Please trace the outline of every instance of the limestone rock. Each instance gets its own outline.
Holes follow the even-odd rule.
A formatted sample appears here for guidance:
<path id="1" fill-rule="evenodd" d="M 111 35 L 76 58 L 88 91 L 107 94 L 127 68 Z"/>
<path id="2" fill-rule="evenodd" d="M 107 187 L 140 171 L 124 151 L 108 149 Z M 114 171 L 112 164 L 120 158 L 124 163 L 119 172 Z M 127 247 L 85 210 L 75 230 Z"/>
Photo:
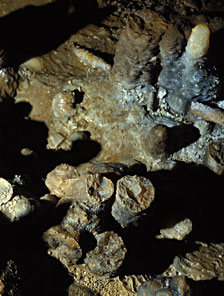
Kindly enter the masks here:
<path id="1" fill-rule="evenodd" d="M 209 143 L 207 150 L 207 154 L 205 160 L 205 164 L 214 172 L 219 175 L 220 175 L 223 173 L 224 167 L 224 160 L 223 156 L 224 146 L 222 141 L 217 141 L 219 142 L 213 142 Z"/>
<path id="2" fill-rule="evenodd" d="M 182 276 L 175 276 L 172 278 L 165 278 L 151 279 L 142 284 L 138 290 L 137 296 L 190 296 L 191 294 L 191 290 L 184 277 Z"/>
<path id="3" fill-rule="evenodd" d="M 167 270 L 164 274 L 165 275 L 171 276 L 177 273 L 185 276 L 195 281 L 217 279 L 223 282 L 224 278 L 224 243 L 212 243 L 208 244 L 206 243 L 198 242 L 199 250 L 194 251 L 191 253 L 187 253 L 184 257 L 180 256 L 176 256 L 171 266 Z"/>
<path id="4" fill-rule="evenodd" d="M 49 172 L 46 178 L 45 182 L 46 186 L 50 189 L 51 194 L 55 195 L 60 198 L 61 198 L 65 196 L 71 196 L 73 193 L 73 185 L 78 175 L 75 168 L 66 164 L 60 164 L 60 165 L 56 167 L 53 171 Z"/>
<path id="5" fill-rule="evenodd" d="M 192 223 L 190 219 L 187 218 L 175 224 L 174 226 L 161 229 L 160 231 L 160 235 L 157 236 L 157 238 L 163 238 L 172 239 L 183 240 L 192 230 Z"/>
<path id="6" fill-rule="evenodd" d="M 5 179 L 4 178 L 0 178 L 0 206 L 5 203 L 6 203 L 12 198 L 13 194 L 13 188 L 11 184 Z"/>
<path id="7" fill-rule="evenodd" d="M 165 22 L 160 18 L 158 14 L 148 9 L 149 10 L 142 10 L 137 12 L 128 18 L 126 26 L 120 37 L 119 41 L 117 45 L 114 60 L 114 65 L 112 71 L 112 76 L 114 80 L 120 82 L 127 89 L 140 84 L 152 83 L 157 67 L 158 67 L 157 62 L 154 58 L 159 52 L 158 44 L 161 37 L 164 33 L 167 26 Z"/>
<path id="8" fill-rule="evenodd" d="M 61 263 L 65 265 L 67 267 L 74 264 L 81 258 L 82 254 L 82 250 L 79 244 L 79 232 L 74 230 L 72 234 L 71 233 L 67 233 L 61 226 L 53 226 L 45 232 L 44 232 L 43 236 L 43 240 L 47 243 L 48 247 L 48 254 L 56 258 L 61 261 Z"/>
<path id="9" fill-rule="evenodd" d="M 120 223 L 122 227 L 126 227 L 130 224 L 137 222 L 144 212 L 144 211 L 148 209 L 154 199 L 155 191 L 154 187 L 150 181 L 144 177 L 132 176 L 126 176 L 118 180 L 116 190 L 116 198 L 114 203 L 112 207 L 112 216 Z"/>
<path id="10" fill-rule="evenodd" d="M 91 272 L 98 275 L 114 275 L 118 271 L 122 264 L 124 260 L 127 251 L 125 247 L 124 243 L 121 237 L 120 237 L 115 233 L 111 231 L 108 231 L 97 235 L 96 234 L 97 244 L 96 248 L 88 253 L 84 261 L 86 265 L 87 265 Z"/>

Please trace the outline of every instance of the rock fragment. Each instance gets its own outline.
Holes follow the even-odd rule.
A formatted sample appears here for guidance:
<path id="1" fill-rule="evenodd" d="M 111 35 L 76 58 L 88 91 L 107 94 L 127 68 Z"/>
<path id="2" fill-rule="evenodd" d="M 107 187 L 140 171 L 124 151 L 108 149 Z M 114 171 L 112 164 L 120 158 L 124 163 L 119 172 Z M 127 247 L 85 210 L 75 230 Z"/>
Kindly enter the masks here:
<path id="1" fill-rule="evenodd" d="M 199 249 L 191 253 L 187 253 L 184 257 L 180 256 L 176 256 L 172 264 L 163 274 L 163 275 L 167 276 L 171 276 L 177 274 L 177 273 L 185 276 L 195 281 L 210 280 L 216 278 L 221 281 L 224 281 L 224 243 L 215 244 L 217 243 L 211 243 L 209 244 L 201 242 L 197 242 Z"/>
<path id="2" fill-rule="evenodd" d="M 68 292 L 68 296 L 97 296 L 98 294 L 94 292 L 90 289 L 84 286 L 79 285 L 75 283 L 73 283 L 73 284 L 69 286 Z"/>
<path id="3" fill-rule="evenodd" d="M 148 179 L 144 177 L 134 176 L 128 176 L 128 175 L 118 180 L 116 190 L 116 198 L 114 203 L 112 207 L 112 216 L 119 222 L 122 227 L 126 227 L 130 224 L 137 222 L 144 212 L 144 211 L 148 209 L 154 199 L 155 191 L 153 184 Z"/>
<path id="4" fill-rule="evenodd" d="M 147 141 L 149 154 L 154 158 L 157 159 L 164 159 L 167 155 L 167 138 L 168 136 L 167 131 L 167 127 L 164 125 L 159 124 L 159 125 L 154 126 L 150 131 Z"/>
<path id="5" fill-rule="evenodd" d="M 54 170 L 49 173 L 48 174 L 46 178 L 45 183 L 49 190 L 50 190 L 51 194 L 55 195 L 60 198 L 64 197 L 65 196 L 71 196 L 73 193 L 73 185 L 75 181 L 75 179 L 79 176 L 76 171 L 76 169 L 72 166 L 65 164 L 59 164 Z"/>
<path id="6" fill-rule="evenodd" d="M 191 294 L 191 290 L 184 277 L 182 276 L 175 276 L 172 278 L 159 278 L 151 279 L 142 284 L 138 290 L 137 296 L 190 296 Z"/>
<path id="7" fill-rule="evenodd" d="M 197 102 L 192 102 L 189 111 L 194 114 L 206 120 L 207 121 L 215 123 L 222 126 L 224 125 L 224 112 L 221 110 L 217 108 L 213 108 L 204 104 Z"/>
<path id="8" fill-rule="evenodd" d="M 9 222 L 17 222 L 21 220 L 26 217 L 30 216 L 35 217 L 37 214 L 40 207 L 40 205 L 38 201 L 32 198 L 28 198 L 22 195 L 19 195 L 15 196 L 10 200 L 6 203 L 1 205 L 0 207 L 0 211 Z"/>
<path id="9" fill-rule="evenodd" d="M 70 204 L 68 208 L 67 212 L 62 221 L 63 228 L 69 229 L 73 227 L 81 231 L 86 230 L 92 232 L 99 231 L 102 215 L 107 216 L 107 211 L 106 211 L 109 201 L 113 194 L 114 190 L 114 186 L 111 180 L 98 174 L 87 174 L 78 177 L 67 182 L 64 190 L 63 183 L 60 188 L 64 193 L 66 192 L 65 196 L 58 202 L 57 207 L 62 207 L 63 205 Z"/>
<path id="10" fill-rule="evenodd" d="M 13 194 L 13 188 L 11 184 L 5 179 L 4 178 L 0 178 L 0 206 L 5 203 L 6 203 L 12 198 Z"/>
<path id="11" fill-rule="evenodd" d="M 101 221 L 99 213 L 96 212 L 89 207 L 84 203 L 77 201 L 73 201 L 62 220 L 61 224 L 63 228 L 70 232 L 74 230 L 72 229 L 76 229 L 80 231 L 87 231 L 92 232 L 94 233 L 99 231 L 101 227 Z M 61 203 L 60 206 L 62 205 Z"/>
<path id="12" fill-rule="evenodd" d="M 48 253 L 50 255 L 54 257 L 67 267 L 74 264 L 81 258 L 82 254 L 82 250 L 78 242 L 79 240 L 79 232 L 74 230 L 72 234 L 67 232 L 59 225 L 58 226 L 54 226 L 47 230 L 43 235 L 43 239 L 48 246 L 49 246 Z"/>
<path id="13" fill-rule="evenodd" d="M 224 169 L 224 142 L 220 141 L 216 141 L 218 142 L 213 142 L 209 143 L 207 150 L 207 154 L 205 160 L 205 165 L 209 168 L 214 172 L 219 175 L 220 175 L 223 173 Z"/>
<path id="14" fill-rule="evenodd" d="M 174 226 L 165 228 L 160 230 L 160 235 L 157 236 L 157 238 L 161 239 L 165 238 L 170 239 L 183 240 L 192 230 L 192 223 L 190 219 L 188 218 L 185 219 L 175 224 Z"/>
<path id="15" fill-rule="evenodd" d="M 121 266 L 124 260 L 127 251 L 122 238 L 112 231 L 106 231 L 106 232 L 99 234 L 95 236 L 97 240 L 97 245 L 95 249 L 89 252 L 84 260 L 90 271 L 98 275 L 107 275 L 111 276 L 116 274 Z"/>

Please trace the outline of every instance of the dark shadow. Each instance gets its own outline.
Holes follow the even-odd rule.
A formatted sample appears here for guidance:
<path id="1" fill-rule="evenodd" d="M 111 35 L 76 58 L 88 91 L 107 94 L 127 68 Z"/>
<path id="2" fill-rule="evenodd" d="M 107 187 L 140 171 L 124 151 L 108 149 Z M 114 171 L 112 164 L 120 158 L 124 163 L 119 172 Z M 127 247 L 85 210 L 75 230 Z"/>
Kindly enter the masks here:
<path id="1" fill-rule="evenodd" d="M 1 136 L 0 149 L 0 176 L 8 179 L 15 184 L 14 193 L 17 194 L 27 191 L 33 196 L 39 197 L 48 192 L 44 182 L 47 173 L 53 169 L 58 164 L 65 163 L 76 165 L 89 160 L 97 154 L 100 150 L 100 144 L 89 139 L 75 141 L 71 151 L 58 151 L 46 150 L 48 130 L 44 123 L 39 122 L 26 119 L 32 107 L 27 103 L 21 103 L 15 104 L 12 99 L 6 98 L 0 105 L 0 132 Z M 13 260 L 17 266 L 21 282 L 22 295 L 26 296 L 30 295 L 56 296 L 54 295 L 67 296 L 67 289 L 72 280 L 67 271 L 59 261 L 47 255 L 47 249 L 42 240 L 42 236 L 43 232 L 53 225 L 57 225 L 65 214 L 67 208 L 60 212 L 56 212 L 49 208 L 45 207 L 43 206 L 40 219 L 31 220 L 24 218 L 21 222 L 8 224 L 8 219 L 1 213 L 0 235 L 2 238 L 0 247 L 1 259 L 1 266 L 9 260 Z M 21 148 L 30 148 L 33 152 L 31 155 L 25 156 L 21 154 Z M 86 251 L 90 248 L 86 246 Z"/>
<path id="2" fill-rule="evenodd" d="M 216 67 L 217 69 L 217 73 L 220 80 L 219 90 L 218 97 L 222 96 L 222 95 L 224 88 L 224 66 L 223 55 L 222 46 L 224 42 L 224 29 L 222 29 L 218 31 L 212 34 L 211 33 L 210 43 L 209 56 L 213 63 Z M 217 12 L 216 12 L 215 13 L 216 18 L 218 14 Z M 222 18 L 224 15 L 224 13 L 222 13 Z"/>
<path id="3" fill-rule="evenodd" d="M 224 289 L 224 285 L 223 281 L 219 281 L 215 279 L 211 280 L 205 281 L 196 282 L 194 281 L 190 281 L 190 285 L 192 289 L 193 293 L 193 296 L 200 296 L 219 295 L 223 295 Z"/>
<path id="4" fill-rule="evenodd" d="M 167 132 L 167 139 L 168 137 L 167 144 L 167 148 L 168 154 L 172 154 L 176 152 L 184 147 L 186 147 L 192 143 L 198 140 L 200 136 L 199 130 L 191 125 L 183 125 L 183 124 L 168 129 Z"/>
<path id="5" fill-rule="evenodd" d="M 112 12 L 107 9 L 98 9 L 97 1 L 93 0 L 71 1 L 73 0 L 58 0 L 58 1 L 41 6 L 28 6 L 13 12 L 6 16 L 0 18 L 0 29 L 1 33 L 0 42 L 1 40 L 0 48 L 5 50 L 6 62 L 5 66 L 17 67 L 22 63 L 28 59 L 35 56 L 39 56 L 57 48 L 61 44 L 67 40 L 69 36 L 88 24 L 95 21 L 98 22 Z"/>
<path id="6" fill-rule="evenodd" d="M 124 241 L 128 251 L 122 273 L 127 274 L 144 274 L 157 275 L 165 271 L 173 261 L 174 257 L 180 255 L 184 256 L 187 252 L 191 252 L 198 249 L 198 245 L 195 244 L 195 240 L 210 243 L 218 243 L 223 242 L 223 231 L 222 198 L 220 195 L 223 185 L 223 176 L 218 176 L 205 167 L 180 163 L 171 171 L 146 172 L 144 176 L 150 179 L 155 188 L 155 199 L 137 227 L 131 226 L 123 230 L 118 224 L 114 223 L 113 226 L 116 232 L 120 234 Z M 181 221 L 187 217 L 192 221 L 193 227 L 192 232 L 182 241 L 165 239 L 159 240 L 154 237 L 160 233 L 160 230 Z"/>
<path id="7" fill-rule="evenodd" d="M 25 119 L 28 115 L 32 107 L 27 103 L 14 104 L 13 100 L 8 98 L 1 103 L 0 114 L 0 131 L 1 135 L 0 152 L 0 175 L 11 180 L 17 175 L 21 176 L 26 188 L 32 192 L 35 195 L 42 196 L 46 191 L 44 181 L 46 174 L 60 164 L 65 163 L 75 166 L 88 161 L 96 156 L 101 149 L 100 144 L 88 138 L 85 140 L 78 140 L 73 142 L 72 150 L 68 151 L 61 150 L 55 151 L 46 149 L 48 133 L 48 130 L 44 123 L 33 121 L 29 119 Z M 25 156 L 20 153 L 23 148 L 28 148 L 34 152 L 31 155 Z"/>
<path id="8" fill-rule="evenodd" d="M 42 229 L 41 225 L 23 225 L 14 223 L 1 229 L 0 233 L 4 240 L 1 240 L 1 265 L 3 260 L 6 262 L 10 260 L 14 261 L 18 268 L 18 274 L 20 286 L 22 292 L 21 295 L 26 296 L 32 295 L 37 296 L 41 295 L 46 296 L 53 296 L 58 295 L 63 296 L 67 296 L 67 291 L 68 287 L 73 281 L 72 277 L 69 276 L 67 270 L 63 267 L 61 263 L 47 254 L 47 250 L 42 241 Z"/>

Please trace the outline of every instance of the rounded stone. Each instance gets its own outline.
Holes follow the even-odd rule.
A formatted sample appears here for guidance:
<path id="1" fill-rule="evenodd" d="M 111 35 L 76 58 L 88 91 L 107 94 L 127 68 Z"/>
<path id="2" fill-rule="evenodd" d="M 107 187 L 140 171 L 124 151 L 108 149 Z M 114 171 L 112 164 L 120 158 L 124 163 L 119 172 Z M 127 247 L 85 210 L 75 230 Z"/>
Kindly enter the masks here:
<path id="1" fill-rule="evenodd" d="M 13 194 L 13 188 L 11 184 L 5 179 L 4 178 L 0 178 L 0 207 L 1 205 L 1 204 L 6 203 L 12 198 Z"/>
<path id="2" fill-rule="evenodd" d="M 118 180 L 116 190 L 116 198 L 114 203 L 112 207 L 112 216 L 119 222 L 122 227 L 125 227 L 132 223 L 136 222 L 140 217 L 143 212 L 148 209 L 154 199 L 155 194 L 155 190 L 153 185 L 150 180 L 144 177 L 140 176 L 130 176 L 128 175 Z"/>
<path id="3" fill-rule="evenodd" d="M 111 231 L 109 231 L 96 235 L 97 244 L 96 248 L 88 253 L 84 261 L 87 266 L 91 272 L 97 275 L 115 275 L 122 264 L 124 260 L 127 250 L 121 237 L 117 234 Z"/>

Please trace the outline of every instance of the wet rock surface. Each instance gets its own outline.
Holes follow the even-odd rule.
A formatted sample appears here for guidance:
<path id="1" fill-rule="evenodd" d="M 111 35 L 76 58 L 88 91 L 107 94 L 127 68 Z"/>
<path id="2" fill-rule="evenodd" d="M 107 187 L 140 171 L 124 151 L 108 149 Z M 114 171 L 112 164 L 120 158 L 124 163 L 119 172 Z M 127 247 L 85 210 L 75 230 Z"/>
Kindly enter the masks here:
<path id="1" fill-rule="evenodd" d="M 224 290 L 223 283 L 223 220 L 222 205 L 223 173 L 223 143 L 224 109 L 223 98 L 224 68 L 222 47 L 224 36 L 224 6 L 222 1 L 171 1 L 107 0 L 89 1 L 23 0 L 11 1 L 5 0 L 0 2 L 0 129 L 1 135 L 0 152 L 0 295 L 61 295 L 95 295 L 100 296 L 167 295 L 172 296 L 201 295 L 222 295 Z"/>

